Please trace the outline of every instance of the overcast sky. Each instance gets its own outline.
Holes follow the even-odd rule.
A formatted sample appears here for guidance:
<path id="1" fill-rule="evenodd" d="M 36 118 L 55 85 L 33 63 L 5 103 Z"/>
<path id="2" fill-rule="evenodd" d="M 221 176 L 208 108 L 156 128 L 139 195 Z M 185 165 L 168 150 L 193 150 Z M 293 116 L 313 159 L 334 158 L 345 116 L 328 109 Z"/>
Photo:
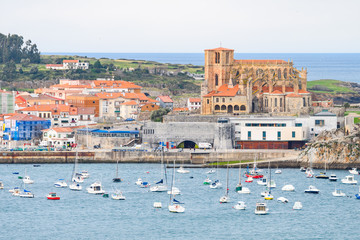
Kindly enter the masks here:
<path id="1" fill-rule="evenodd" d="M 340 52 L 360 52 L 360 0 L 215 0 L 61 0 L 57 1 L 45 0 L 10 0 L 0 2 L 0 33 L 6 34 L 10 33 L 22 35 L 26 39 L 30 39 L 37 44 L 40 51 L 45 52 L 193 52 L 201 52 L 205 49 L 218 47 L 220 43 L 224 47 L 235 49 L 236 52 L 259 53 L 278 53 Z"/>

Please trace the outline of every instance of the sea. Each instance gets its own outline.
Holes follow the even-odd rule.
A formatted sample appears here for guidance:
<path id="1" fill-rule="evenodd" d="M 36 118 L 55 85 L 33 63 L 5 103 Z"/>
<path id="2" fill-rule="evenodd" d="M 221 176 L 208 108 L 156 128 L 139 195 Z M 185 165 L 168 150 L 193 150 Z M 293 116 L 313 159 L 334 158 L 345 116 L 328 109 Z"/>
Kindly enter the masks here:
<path id="1" fill-rule="evenodd" d="M 359 191 L 359 185 L 341 185 L 340 180 L 350 173 L 345 170 L 332 170 L 327 173 L 334 173 L 339 178 L 338 182 L 306 178 L 305 174 L 297 169 L 282 169 L 282 174 L 275 174 L 273 168 L 271 176 L 276 183 L 277 187 L 271 190 L 275 200 L 266 201 L 259 195 L 266 187 L 257 184 L 256 179 L 251 183 L 245 183 L 242 177 L 242 184 L 251 190 L 251 194 L 239 194 L 234 191 L 239 179 L 239 170 L 231 168 L 229 172 L 229 195 L 232 202 L 220 204 L 219 200 L 226 192 L 227 169 L 218 169 L 216 173 L 209 176 L 206 172 L 210 169 L 194 168 L 187 174 L 175 174 L 175 186 L 181 190 L 181 194 L 175 198 L 184 204 L 185 213 L 170 213 L 167 208 L 171 197 L 165 192 L 159 193 L 151 192 L 146 188 L 139 188 L 135 183 L 139 177 L 153 185 L 161 178 L 160 164 L 119 164 L 119 175 L 124 180 L 120 183 L 111 182 L 116 170 L 116 164 L 79 164 L 79 168 L 88 170 L 90 177 L 82 184 L 83 190 L 78 192 L 63 188 L 56 188 L 52 185 L 61 177 L 69 181 L 73 168 L 73 164 L 43 164 L 39 167 L 35 167 L 31 164 L 1 164 L 0 175 L 5 187 L 0 193 L 0 239 L 168 239 L 321 239 L 359 239 L 360 231 L 358 217 L 360 213 L 360 201 L 354 197 Z M 122 201 L 87 193 L 85 188 L 96 181 L 101 181 L 104 188 L 109 194 L 119 189 L 127 199 Z M 35 182 L 26 186 L 26 190 L 31 190 L 36 196 L 32 199 L 14 197 L 7 191 L 15 186 L 24 187 L 18 176 L 24 176 L 25 171 Z M 254 215 L 256 202 L 266 202 L 269 209 L 269 215 Z M 207 177 L 222 182 L 222 189 L 212 189 L 202 183 Z M 313 185 L 320 189 L 320 194 L 305 194 L 304 190 Z M 47 200 L 46 195 L 50 192 L 55 192 L 62 198 L 58 201 Z M 246 210 L 236 210 L 232 207 L 239 201 L 244 201 L 247 206 Z M 332 192 L 337 188 L 346 193 L 348 197 L 333 197 Z M 295 192 L 284 192 L 280 189 L 287 184 L 292 184 L 295 188 Z M 303 210 L 291 210 L 295 201 L 302 201 Z M 169 185 L 173 174 L 173 169 L 166 169 Z M 277 201 L 278 196 L 288 198 L 289 203 L 282 203 Z M 159 209 L 153 207 L 153 202 L 161 202 L 163 207 Z M 269 169 L 263 169 L 263 174 L 269 178 Z M 19 175 L 12 174 L 19 171 Z M 359 176 L 354 177 L 360 181 Z"/>
<path id="2" fill-rule="evenodd" d="M 350 82 L 360 83 L 360 53 L 234 53 L 234 59 L 267 59 L 265 60 L 278 59 L 293 61 L 294 65 L 299 69 L 303 67 L 308 69 L 308 81 L 323 79 L 332 79 Z M 49 55 L 53 54 L 62 55 L 75 55 L 99 58 L 122 59 L 128 59 L 152 61 L 163 63 L 180 64 L 204 65 L 204 53 L 94 53 L 49 52 L 41 54 Z"/>

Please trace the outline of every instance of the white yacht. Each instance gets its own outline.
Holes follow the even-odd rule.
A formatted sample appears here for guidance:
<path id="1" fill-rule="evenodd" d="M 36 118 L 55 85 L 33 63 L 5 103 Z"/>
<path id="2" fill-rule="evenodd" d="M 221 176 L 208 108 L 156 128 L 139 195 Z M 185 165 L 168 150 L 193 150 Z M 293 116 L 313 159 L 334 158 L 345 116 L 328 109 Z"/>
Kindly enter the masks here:
<path id="1" fill-rule="evenodd" d="M 136 182 L 135 183 L 136 185 L 141 186 L 143 182 L 141 178 L 138 178 Z"/>
<path id="2" fill-rule="evenodd" d="M 59 181 L 55 182 L 54 185 L 55 187 L 60 188 L 66 188 L 67 187 L 67 183 L 63 180 L 65 179 L 59 179 Z"/>
<path id="3" fill-rule="evenodd" d="M 266 190 L 261 192 L 261 196 L 264 197 L 270 193 L 268 192 L 270 191 Z"/>
<path id="4" fill-rule="evenodd" d="M 102 187 L 101 182 L 98 181 L 92 184 L 86 189 L 88 193 L 95 194 L 104 194 L 105 192 Z"/>
<path id="5" fill-rule="evenodd" d="M 282 172 L 282 170 L 280 169 L 276 169 L 275 174 L 281 174 Z"/>
<path id="6" fill-rule="evenodd" d="M 178 203 L 173 203 L 173 204 L 168 206 L 168 210 L 171 212 L 176 213 L 181 213 L 185 212 L 185 208 L 181 205 Z"/>
<path id="7" fill-rule="evenodd" d="M 250 194 L 251 192 L 249 188 L 245 187 L 244 188 L 241 184 L 241 186 L 237 186 L 236 188 L 236 192 L 240 194 Z"/>
<path id="8" fill-rule="evenodd" d="M 73 182 L 73 183 L 69 185 L 69 189 L 75 191 L 81 191 L 82 190 L 82 186 L 78 183 L 77 182 Z"/>
<path id="9" fill-rule="evenodd" d="M 150 186 L 150 191 L 153 192 L 166 192 L 168 189 L 167 185 L 163 184 L 163 179 L 162 179 L 158 182 L 157 182 L 155 186 L 151 187 Z"/>
<path id="10" fill-rule="evenodd" d="M 237 210 L 245 210 L 246 208 L 245 202 L 241 201 L 239 201 L 233 208 Z"/>
<path id="11" fill-rule="evenodd" d="M 270 182 L 267 182 L 267 187 L 270 188 L 276 188 L 276 185 L 275 180 L 271 180 Z"/>
<path id="12" fill-rule="evenodd" d="M 72 182 L 83 183 L 84 181 L 84 179 L 81 173 L 75 173 L 73 177 L 72 178 Z"/>
<path id="13" fill-rule="evenodd" d="M 332 191 L 332 195 L 335 197 L 344 197 L 347 195 L 339 189 L 335 189 L 333 193 Z"/>
<path id="14" fill-rule="evenodd" d="M 219 180 L 215 180 L 210 186 L 211 189 L 214 189 L 221 188 L 222 185 Z"/>
<path id="15" fill-rule="evenodd" d="M 204 180 L 203 184 L 206 185 L 210 185 L 212 181 L 211 181 L 209 177 L 208 177 Z"/>
<path id="16" fill-rule="evenodd" d="M 267 180 L 268 179 L 264 177 L 264 178 L 258 180 L 257 183 L 258 184 L 264 186 L 266 186 L 268 182 Z"/>
<path id="17" fill-rule="evenodd" d="M 314 186 L 310 185 L 309 188 L 304 191 L 306 193 L 318 194 L 320 191 Z"/>
<path id="18" fill-rule="evenodd" d="M 115 192 L 115 193 L 111 195 L 111 198 L 114 200 L 125 200 L 126 199 L 125 196 L 123 196 L 122 192 L 118 191 Z"/>
<path id="19" fill-rule="evenodd" d="M 34 182 L 34 180 L 31 180 L 29 176 L 25 176 L 23 179 L 23 182 L 26 184 L 33 184 Z"/>
<path id="20" fill-rule="evenodd" d="M 24 191 L 19 194 L 20 197 L 25 198 L 34 198 L 34 194 L 29 191 L 25 189 L 24 190 Z"/>
<path id="21" fill-rule="evenodd" d="M 11 190 L 12 195 L 15 196 L 20 196 L 21 192 L 20 188 L 16 187 L 13 189 L 9 190 L 9 193 Z"/>
<path id="22" fill-rule="evenodd" d="M 357 180 L 354 179 L 354 175 L 349 175 L 344 178 L 346 179 L 341 179 L 341 182 L 344 184 L 350 184 L 355 185 L 357 184 Z"/>
<path id="23" fill-rule="evenodd" d="M 337 181 L 338 179 L 336 175 L 335 174 L 331 174 L 329 178 L 329 181 Z"/>
<path id="24" fill-rule="evenodd" d="M 295 191 L 295 189 L 293 185 L 289 184 L 287 185 L 286 185 L 282 187 L 282 191 Z"/>
<path id="25" fill-rule="evenodd" d="M 177 168 L 177 172 L 183 174 L 189 173 L 190 171 L 185 169 L 181 166 L 178 170 Z"/>
<path id="26" fill-rule="evenodd" d="M 293 206 L 293 210 L 301 210 L 302 208 L 303 207 L 301 202 L 297 201 L 298 202 L 295 202 Z"/>
<path id="27" fill-rule="evenodd" d="M 167 194 L 177 195 L 181 194 L 181 191 L 176 187 L 172 187 L 172 190 L 167 191 Z"/>
<path id="28" fill-rule="evenodd" d="M 83 179 L 86 179 L 90 177 L 90 175 L 87 170 L 83 170 L 81 173 Z"/>
<path id="29" fill-rule="evenodd" d="M 255 212 L 256 215 L 264 215 L 268 214 L 268 210 L 269 210 L 267 207 L 266 203 L 256 203 L 256 207 Z"/>
<path id="30" fill-rule="evenodd" d="M 230 197 L 227 195 L 225 195 L 221 197 L 219 201 L 221 202 L 219 203 L 226 203 L 230 202 Z"/>
<path id="31" fill-rule="evenodd" d="M 349 170 L 350 174 L 357 175 L 359 175 L 359 170 L 358 172 L 357 168 L 351 168 L 353 169 Z"/>
<path id="32" fill-rule="evenodd" d="M 278 202 L 287 203 L 290 201 L 284 197 L 281 197 L 277 198 L 277 200 Z"/>

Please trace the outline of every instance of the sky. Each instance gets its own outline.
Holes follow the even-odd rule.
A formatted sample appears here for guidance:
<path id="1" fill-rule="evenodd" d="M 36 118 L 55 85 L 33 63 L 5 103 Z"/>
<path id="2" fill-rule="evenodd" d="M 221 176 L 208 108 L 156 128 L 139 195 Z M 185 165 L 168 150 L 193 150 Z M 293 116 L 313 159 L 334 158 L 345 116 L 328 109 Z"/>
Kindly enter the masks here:
<path id="1" fill-rule="evenodd" d="M 125 53 L 178 53 L 199 53 L 208 48 L 223 47 L 235 49 L 235 52 L 258 53 L 360 53 L 360 0 L 354 0 L 180 0 L 63 0 L 59 1 L 41 0 L 12 0 L 0 2 L 0 33 L 21 35 L 37 44 L 41 52 L 102 52 Z"/>

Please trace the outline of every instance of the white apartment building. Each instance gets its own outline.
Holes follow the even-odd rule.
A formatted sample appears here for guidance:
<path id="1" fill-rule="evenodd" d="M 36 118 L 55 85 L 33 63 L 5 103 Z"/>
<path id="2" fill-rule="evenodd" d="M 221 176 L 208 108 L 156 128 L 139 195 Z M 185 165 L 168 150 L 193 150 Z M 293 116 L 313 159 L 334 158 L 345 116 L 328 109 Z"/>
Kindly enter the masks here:
<path id="1" fill-rule="evenodd" d="M 187 103 L 187 107 L 189 110 L 190 111 L 196 110 L 201 108 L 201 98 L 188 98 Z"/>

